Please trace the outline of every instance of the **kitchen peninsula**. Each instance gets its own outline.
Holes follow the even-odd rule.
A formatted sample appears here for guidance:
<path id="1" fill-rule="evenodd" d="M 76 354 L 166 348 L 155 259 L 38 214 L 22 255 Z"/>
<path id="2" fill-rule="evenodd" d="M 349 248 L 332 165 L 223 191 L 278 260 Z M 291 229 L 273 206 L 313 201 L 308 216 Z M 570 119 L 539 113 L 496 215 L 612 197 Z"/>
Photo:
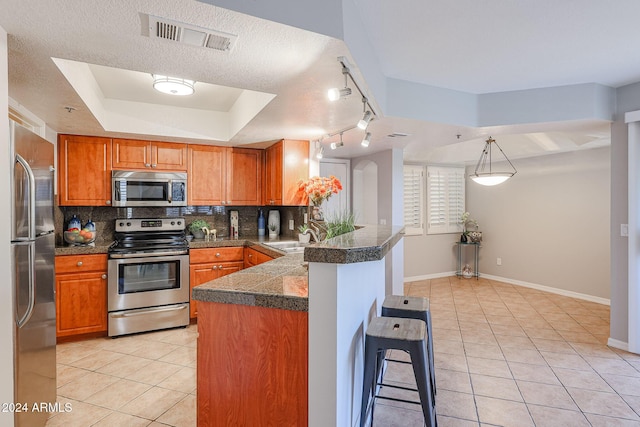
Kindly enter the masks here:
<path id="1" fill-rule="evenodd" d="M 303 255 L 291 254 L 195 287 L 192 296 L 198 302 L 198 425 L 254 425 L 303 426 L 354 425 L 358 419 L 361 394 L 365 331 L 370 319 L 380 313 L 380 305 L 388 287 L 385 261 L 398 249 L 401 262 L 403 227 L 368 226 L 306 248 Z"/>

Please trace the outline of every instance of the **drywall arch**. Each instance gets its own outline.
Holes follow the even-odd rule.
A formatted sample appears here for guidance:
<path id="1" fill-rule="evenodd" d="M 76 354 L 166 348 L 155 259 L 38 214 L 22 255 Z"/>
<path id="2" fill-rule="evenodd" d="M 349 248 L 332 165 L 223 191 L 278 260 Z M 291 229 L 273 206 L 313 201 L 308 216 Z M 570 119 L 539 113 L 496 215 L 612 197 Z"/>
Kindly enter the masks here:
<path id="1" fill-rule="evenodd" d="M 353 167 L 353 210 L 357 224 L 378 224 L 378 165 L 374 162 L 370 160 L 362 160 Z"/>

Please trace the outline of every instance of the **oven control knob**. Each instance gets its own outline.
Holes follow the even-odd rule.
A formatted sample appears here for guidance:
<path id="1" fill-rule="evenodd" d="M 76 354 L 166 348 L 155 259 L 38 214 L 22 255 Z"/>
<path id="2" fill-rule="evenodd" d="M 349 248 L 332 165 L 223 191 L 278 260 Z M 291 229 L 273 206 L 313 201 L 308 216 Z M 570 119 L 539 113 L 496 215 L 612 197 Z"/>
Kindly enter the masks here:
<path id="1" fill-rule="evenodd" d="M 175 221 L 171 221 L 171 224 L 172 226 L 175 225 Z"/>
<path id="2" fill-rule="evenodd" d="M 119 226 L 123 227 L 121 226 L 124 226 L 124 224 L 125 223 L 121 222 L 120 221 Z"/>
<path id="3" fill-rule="evenodd" d="M 183 223 L 180 221 L 178 221 L 177 224 L 180 225 Z"/>
<path id="4" fill-rule="evenodd" d="M 131 222 L 127 222 L 126 224 L 128 227 L 131 226 Z"/>

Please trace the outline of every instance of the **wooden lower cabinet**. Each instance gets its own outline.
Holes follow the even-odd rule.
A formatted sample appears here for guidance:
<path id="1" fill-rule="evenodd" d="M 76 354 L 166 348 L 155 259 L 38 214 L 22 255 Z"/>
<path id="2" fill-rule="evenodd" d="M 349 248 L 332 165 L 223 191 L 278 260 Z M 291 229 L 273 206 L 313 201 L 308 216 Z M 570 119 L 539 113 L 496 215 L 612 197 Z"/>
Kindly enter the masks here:
<path id="1" fill-rule="evenodd" d="M 250 247 L 246 247 L 244 257 L 244 268 L 248 268 L 275 259 L 270 256 L 256 250 Z"/>
<path id="2" fill-rule="evenodd" d="M 231 304 L 200 302 L 198 323 L 197 362 L 197 426 L 280 426 L 303 427 L 308 425 L 308 312 Z"/>
<path id="3" fill-rule="evenodd" d="M 193 287 L 238 271 L 244 268 L 244 263 L 243 256 L 244 252 L 243 247 L 231 247 L 229 248 L 214 248 L 194 249 L 190 250 L 190 318 L 196 318 L 198 313 L 197 302 L 191 298 L 191 295 Z"/>
<path id="4" fill-rule="evenodd" d="M 56 256 L 55 260 L 56 280 L 56 331 L 58 337 L 65 337 L 82 334 L 107 332 L 107 255 L 76 255 Z"/>

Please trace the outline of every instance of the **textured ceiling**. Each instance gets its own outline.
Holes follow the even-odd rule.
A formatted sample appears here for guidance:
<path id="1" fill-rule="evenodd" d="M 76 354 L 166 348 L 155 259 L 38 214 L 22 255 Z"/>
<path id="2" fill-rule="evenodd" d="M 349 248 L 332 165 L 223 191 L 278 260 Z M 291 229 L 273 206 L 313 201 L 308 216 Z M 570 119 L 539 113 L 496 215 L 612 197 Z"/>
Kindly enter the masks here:
<path id="1" fill-rule="evenodd" d="M 129 129 L 106 131 L 51 58 L 90 63 L 102 92 L 106 98 L 168 106 L 175 104 L 152 93 L 141 93 L 131 85 L 136 78 L 154 73 L 189 78 L 201 83 L 233 88 L 208 99 L 176 100 L 175 103 L 200 102 L 183 108 L 229 108 L 240 89 L 275 94 L 275 98 L 227 142 L 234 145 L 288 138 L 313 139 L 352 126 L 362 113 L 362 105 L 357 95 L 333 104 L 326 101 L 326 88 L 343 85 L 338 56 L 345 56 L 357 67 L 343 41 L 191 0 L 133 0 L 129 1 L 73 0 L 1 0 L 0 25 L 9 33 L 9 95 L 60 132 L 186 141 L 201 138 L 200 142 L 220 143 L 195 132 L 196 136 L 167 135 L 164 124 L 146 123 L 151 130 L 143 136 Z M 453 2 L 405 0 L 390 2 L 379 0 L 352 0 L 359 8 L 359 14 L 385 76 L 473 93 L 479 93 L 593 82 L 615 87 L 640 80 L 640 60 L 634 40 L 640 40 L 640 27 L 634 21 L 640 14 L 640 2 L 633 0 L 579 0 L 520 2 L 461 0 Z M 477 156 L 488 133 L 508 139 L 502 146 L 516 157 L 607 144 L 608 126 L 606 122 L 561 123 L 479 129 L 386 116 L 371 123 L 373 140 L 368 150 L 359 146 L 363 133 L 355 130 L 344 133 L 345 147 L 334 152 L 337 157 L 351 157 L 393 147 L 405 148 L 405 160 L 467 161 Z M 230 53 L 225 53 L 142 36 L 141 15 L 149 14 L 193 25 L 239 35 Z M 395 132 L 404 132 L 410 135 L 401 139 L 386 136 Z M 69 114 L 64 106 L 77 109 Z"/>

